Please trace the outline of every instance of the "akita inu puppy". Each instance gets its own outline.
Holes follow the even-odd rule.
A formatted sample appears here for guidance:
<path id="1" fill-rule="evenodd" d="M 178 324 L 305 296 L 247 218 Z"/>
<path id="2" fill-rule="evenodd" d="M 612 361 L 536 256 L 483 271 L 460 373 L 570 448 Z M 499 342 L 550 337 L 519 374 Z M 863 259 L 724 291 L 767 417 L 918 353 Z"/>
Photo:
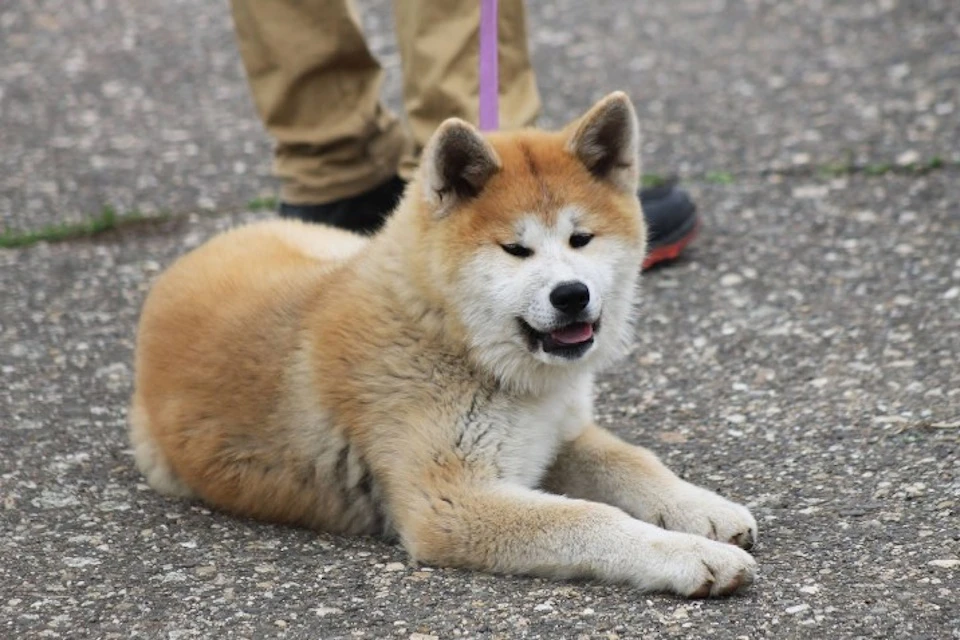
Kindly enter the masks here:
<path id="1" fill-rule="evenodd" d="M 384 534 L 398 537 L 413 558 L 425 563 L 558 577 L 587 576 L 696 597 L 729 594 L 752 582 L 756 563 L 746 551 L 754 542 L 757 524 L 747 509 L 678 478 L 645 449 L 629 445 L 591 422 L 594 373 L 622 353 L 632 338 L 633 303 L 647 236 L 636 193 L 640 173 L 638 124 L 627 96 L 615 92 L 561 132 L 524 131 L 486 135 L 455 118 L 441 124 L 423 154 L 419 175 L 380 235 L 368 238 L 321 226 L 279 220 L 245 226 L 221 235 L 182 258 L 160 277 L 145 303 L 139 329 L 130 431 L 138 465 L 156 491 L 195 498 L 235 514 L 345 534 Z"/>

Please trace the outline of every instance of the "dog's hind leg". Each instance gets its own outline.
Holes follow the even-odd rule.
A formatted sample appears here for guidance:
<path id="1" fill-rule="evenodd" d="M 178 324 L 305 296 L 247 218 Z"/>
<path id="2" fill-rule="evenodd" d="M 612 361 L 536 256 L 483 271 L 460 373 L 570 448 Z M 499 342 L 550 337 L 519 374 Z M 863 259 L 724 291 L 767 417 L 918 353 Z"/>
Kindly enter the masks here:
<path id="1" fill-rule="evenodd" d="M 195 493 L 177 477 L 165 456 L 159 449 L 150 432 L 149 419 L 146 412 L 135 398 L 129 410 L 130 438 L 134 448 L 134 455 L 137 466 L 146 478 L 149 485 L 159 493 L 170 496 L 184 498 L 195 498 Z"/>

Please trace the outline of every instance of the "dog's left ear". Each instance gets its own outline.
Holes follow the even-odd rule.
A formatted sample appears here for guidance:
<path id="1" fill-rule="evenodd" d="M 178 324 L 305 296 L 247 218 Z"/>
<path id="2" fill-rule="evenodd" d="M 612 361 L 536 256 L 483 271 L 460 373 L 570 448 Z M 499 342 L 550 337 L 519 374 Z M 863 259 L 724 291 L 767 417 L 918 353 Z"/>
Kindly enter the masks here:
<path id="1" fill-rule="evenodd" d="M 596 178 L 610 183 L 622 191 L 634 193 L 639 186 L 640 168 L 639 147 L 640 143 L 639 128 L 634 108 L 628 96 L 622 92 L 614 92 L 602 99 L 583 116 L 569 127 L 572 131 L 567 143 L 567 150 L 576 156 Z"/>
<path id="2" fill-rule="evenodd" d="M 476 128 L 459 118 L 450 118 L 443 122 L 428 142 L 422 156 L 421 169 L 421 182 L 425 198 L 435 209 L 437 218 L 446 216 L 457 206 L 477 196 L 492 176 L 501 169 L 501 161 L 495 150 Z"/>

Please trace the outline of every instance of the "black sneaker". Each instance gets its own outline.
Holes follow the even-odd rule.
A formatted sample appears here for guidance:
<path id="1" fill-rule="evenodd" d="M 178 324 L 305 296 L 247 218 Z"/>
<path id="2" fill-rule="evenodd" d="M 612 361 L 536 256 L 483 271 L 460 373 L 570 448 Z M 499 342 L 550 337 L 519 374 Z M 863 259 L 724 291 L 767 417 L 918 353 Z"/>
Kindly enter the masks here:
<path id="1" fill-rule="evenodd" d="M 678 188 L 672 182 L 659 186 L 640 190 L 639 196 L 648 228 L 648 253 L 642 265 L 642 269 L 648 269 L 656 264 L 675 259 L 696 236 L 699 228 L 699 218 L 696 212 L 696 206 L 686 191 Z"/>
<path id="2" fill-rule="evenodd" d="M 398 204 L 407 182 L 396 176 L 389 180 L 367 191 L 352 197 L 346 198 L 323 204 L 306 204 L 300 205 L 281 202 L 279 209 L 279 215 L 284 218 L 293 218 L 311 222 L 324 224 L 359 233 L 371 234 L 380 229 L 388 216 Z"/>

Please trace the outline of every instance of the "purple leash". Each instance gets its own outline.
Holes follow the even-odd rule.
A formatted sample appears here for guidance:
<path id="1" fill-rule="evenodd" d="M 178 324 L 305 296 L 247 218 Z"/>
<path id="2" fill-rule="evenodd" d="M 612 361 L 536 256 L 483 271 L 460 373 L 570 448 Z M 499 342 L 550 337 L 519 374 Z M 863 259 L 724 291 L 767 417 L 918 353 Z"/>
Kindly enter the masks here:
<path id="1" fill-rule="evenodd" d="M 498 88 L 499 84 L 498 75 L 498 39 L 497 35 L 498 19 L 498 0 L 480 0 L 479 69 L 479 128 L 484 131 L 491 131 L 499 129 Z"/>

